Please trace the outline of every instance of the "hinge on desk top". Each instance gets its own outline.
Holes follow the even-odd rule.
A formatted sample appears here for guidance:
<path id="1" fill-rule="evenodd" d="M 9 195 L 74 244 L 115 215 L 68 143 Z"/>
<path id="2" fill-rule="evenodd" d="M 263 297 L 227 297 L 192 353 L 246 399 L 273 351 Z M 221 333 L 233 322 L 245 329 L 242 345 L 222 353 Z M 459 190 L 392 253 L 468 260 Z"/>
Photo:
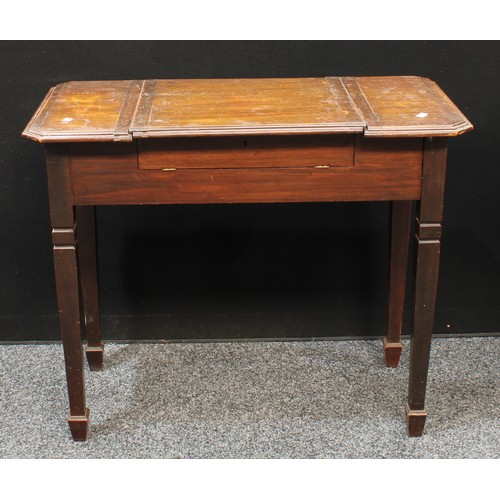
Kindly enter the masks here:
<path id="1" fill-rule="evenodd" d="M 315 166 L 314 168 L 319 169 L 327 169 L 331 167 L 328 165 L 317 165 L 319 166 Z"/>
<path id="2" fill-rule="evenodd" d="M 172 168 L 166 167 L 168 168 L 163 168 L 162 171 L 175 171 L 178 169 L 174 168 Z"/>

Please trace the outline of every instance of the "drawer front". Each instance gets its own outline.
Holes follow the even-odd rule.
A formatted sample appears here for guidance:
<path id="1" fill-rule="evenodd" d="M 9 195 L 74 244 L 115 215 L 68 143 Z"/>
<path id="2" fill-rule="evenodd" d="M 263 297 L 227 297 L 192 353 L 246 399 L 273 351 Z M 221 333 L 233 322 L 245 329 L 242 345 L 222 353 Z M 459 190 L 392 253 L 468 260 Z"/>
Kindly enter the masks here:
<path id="1" fill-rule="evenodd" d="M 299 167 L 345 167 L 353 165 L 354 155 L 354 135 L 297 135 L 295 136 L 201 137 L 144 139 L 138 141 L 139 170 L 160 170 L 218 168 L 276 168 Z"/>

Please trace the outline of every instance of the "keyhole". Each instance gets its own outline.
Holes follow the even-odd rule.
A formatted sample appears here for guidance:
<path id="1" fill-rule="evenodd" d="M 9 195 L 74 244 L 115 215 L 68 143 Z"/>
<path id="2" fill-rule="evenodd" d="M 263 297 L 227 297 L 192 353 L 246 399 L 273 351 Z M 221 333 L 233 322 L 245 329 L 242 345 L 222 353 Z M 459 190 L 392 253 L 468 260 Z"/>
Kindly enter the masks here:
<path id="1" fill-rule="evenodd" d="M 246 147 L 247 145 L 247 140 L 244 140 L 243 142 L 243 146 Z"/>

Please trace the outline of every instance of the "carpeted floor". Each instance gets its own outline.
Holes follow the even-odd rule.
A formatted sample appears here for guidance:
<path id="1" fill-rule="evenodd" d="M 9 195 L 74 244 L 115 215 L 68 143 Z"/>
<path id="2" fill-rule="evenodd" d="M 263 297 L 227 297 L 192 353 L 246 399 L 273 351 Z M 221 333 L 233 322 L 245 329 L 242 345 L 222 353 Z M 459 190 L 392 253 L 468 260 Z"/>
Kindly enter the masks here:
<path id="1" fill-rule="evenodd" d="M 500 458 L 499 383 L 500 338 L 475 338 L 434 339 L 426 405 L 429 415 L 424 436 L 420 438 L 407 438 L 404 411 L 408 371 L 408 341 L 405 346 L 400 369 L 386 369 L 383 363 L 381 341 L 264 342 L 171 344 L 109 344 L 105 347 L 105 371 L 90 373 L 86 367 L 87 403 L 90 409 L 90 429 L 87 443 L 73 443 L 67 425 L 67 402 L 62 347 L 58 345 L 0 345 L 0 458 Z"/>

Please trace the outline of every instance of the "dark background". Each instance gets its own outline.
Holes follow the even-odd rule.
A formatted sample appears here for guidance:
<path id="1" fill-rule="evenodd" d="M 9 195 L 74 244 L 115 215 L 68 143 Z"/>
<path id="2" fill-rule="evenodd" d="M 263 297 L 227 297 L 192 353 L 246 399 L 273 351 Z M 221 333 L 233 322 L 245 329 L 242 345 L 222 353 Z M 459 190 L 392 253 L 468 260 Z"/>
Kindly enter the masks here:
<path id="1" fill-rule="evenodd" d="M 183 78 L 340 76 L 357 75 L 420 75 L 435 80 L 474 124 L 475 131 L 450 141 L 441 270 L 435 331 L 442 334 L 491 334 L 500 331 L 500 287 L 499 172 L 500 144 L 497 122 L 499 112 L 500 50 L 499 42 L 351 41 L 207 42 L 0 41 L 0 170 L 1 174 L 0 211 L 2 238 L 0 249 L 0 341 L 55 340 L 58 335 L 43 147 L 20 137 L 21 132 L 50 87 L 66 80 Z M 385 333 L 388 203 L 103 207 L 97 208 L 103 339 L 157 339 L 264 338 L 379 336 Z M 403 332 L 409 333 L 407 320 Z"/>

